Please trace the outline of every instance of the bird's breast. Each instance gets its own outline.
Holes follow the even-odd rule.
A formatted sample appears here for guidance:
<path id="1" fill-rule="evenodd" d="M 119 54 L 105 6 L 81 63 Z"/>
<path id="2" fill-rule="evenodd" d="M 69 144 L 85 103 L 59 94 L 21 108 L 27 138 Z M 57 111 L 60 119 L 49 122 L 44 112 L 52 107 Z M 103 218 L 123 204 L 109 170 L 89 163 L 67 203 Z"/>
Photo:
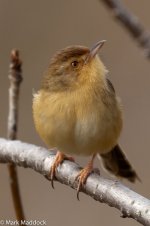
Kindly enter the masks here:
<path id="1" fill-rule="evenodd" d="M 71 153 L 83 155 L 89 155 L 95 152 L 103 153 L 110 150 L 116 143 L 121 130 L 122 125 L 121 112 L 117 104 L 107 107 L 100 98 L 95 98 L 90 95 L 89 97 L 82 95 L 82 96 L 75 94 L 72 96 L 68 94 L 67 96 L 63 94 L 59 95 L 58 94 L 50 95 L 38 92 L 40 93 L 35 95 L 33 103 L 33 112 L 36 128 L 39 134 L 46 144 L 50 147 L 57 147 L 61 151 L 65 153 Z"/>

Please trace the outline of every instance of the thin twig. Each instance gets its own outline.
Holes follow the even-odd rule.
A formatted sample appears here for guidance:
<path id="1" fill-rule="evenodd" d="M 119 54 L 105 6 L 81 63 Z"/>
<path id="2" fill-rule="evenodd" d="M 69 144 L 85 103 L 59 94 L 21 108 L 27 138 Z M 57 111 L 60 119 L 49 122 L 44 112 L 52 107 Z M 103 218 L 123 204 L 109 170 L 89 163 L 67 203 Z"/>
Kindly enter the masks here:
<path id="1" fill-rule="evenodd" d="M 84 193 L 90 196 L 94 199 L 102 203 L 105 203 L 120 210 L 122 214 L 122 217 L 127 217 L 132 218 L 144 225 L 150 225 L 150 200 L 149 200 L 129 189 L 119 182 L 102 178 L 102 177 L 95 173 L 92 173 L 88 178 L 83 190 Z M 6 163 L 11 162 L 17 165 L 24 167 L 28 167 L 38 172 L 46 177 L 46 179 L 49 174 L 49 170 L 52 165 L 55 155 L 47 149 L 30 144 L 19 141 L 9 141 L 5 139 L 0 138 L 0 163 Z M 69 186 L 75 189 L 77 188 L 77 183 L 74 181 L 81 168 L 76 163 L 68 161 L 64 161 L 57 169 L 56 174 L 56 179 L 60 182 Z"/>
<path id="2" fill-rule="evenodd" d="M 20 84 L 22 80 L 22 74 L 21 67 L 22 63 L 20 59 L 19 58 L 19 54 L 18 50 L 12 50 L 10 58 L 11 58 L 9 74 L 10 85 L 9 92 L 9 106 L 8 125 L 8 139 L 13 140 L 15 140 L 17 137 L 18 117 L 18 108 L 19 92 Z M 13 202 L 15 210 L 17 220 L 20 222 L 25 219 L 21 200 L 19 188 L 18 178 L 16 165 L 12 164 L 14 163 L 9 163 L 8 166 L 10 181 L 11 191 L 13 199 Z"/>
<path id="3" fill-rule="evenodd" d="M 150 32 L 145 30 L 144 26 L 140 23 L 139 19 L 132 13 L 122 4 L 120 0 L 99 0 L 101 1 L 111 10 L 112 10 L 114 18 L 118 20 L 126 29 L 132 36 L 137 42 L 144 50 L 144 55 L 148 58 L 150 58 Z"/>

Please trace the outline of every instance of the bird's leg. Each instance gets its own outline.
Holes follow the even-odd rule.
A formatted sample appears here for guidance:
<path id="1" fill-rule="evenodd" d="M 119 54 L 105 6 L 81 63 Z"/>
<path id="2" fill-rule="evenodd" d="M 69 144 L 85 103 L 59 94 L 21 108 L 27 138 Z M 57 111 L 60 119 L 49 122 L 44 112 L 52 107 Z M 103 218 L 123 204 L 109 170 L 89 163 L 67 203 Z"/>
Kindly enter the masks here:
<path id="1" fill-rule="evenodd" d="M 67 160 L 74 161 L 73 157 L 69 157 L 62 153 L 63 152 L 57 151 L 54 162 L 53 163 L 50 169 L 49 177 L 51 181 L 52 188 L 54 188 L 54 181 L 56 168 L 65 160 Z"/>
<path id="2" fill-rule="evenodd" d="M 77 198 L 79 201 L 79 194 L 82 188 L 86 182 L 87 179 L 90 174 L 93 170 L 93 164 L 96 154 L 93 154 L 92 158 L 88 163 L 86 166 L 86 167 L 83 168 L 76 177 L 75 180 L 76 181 L 78 181 L 77 194 Z"/>

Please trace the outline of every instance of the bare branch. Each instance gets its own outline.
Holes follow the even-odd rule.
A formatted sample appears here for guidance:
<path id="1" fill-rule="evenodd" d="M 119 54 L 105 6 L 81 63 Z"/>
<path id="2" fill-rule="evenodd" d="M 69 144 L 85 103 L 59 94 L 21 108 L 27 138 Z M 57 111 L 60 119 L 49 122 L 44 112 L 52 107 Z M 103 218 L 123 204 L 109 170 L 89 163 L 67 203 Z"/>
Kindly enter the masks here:
<path id="1" fill-rule="evenodd" d="M 83 190 L 84 193 L 90 196 L 94 199 L 102 203 L 105 203 L 120 210 L 122 214 L 122 217 L 129 217 L 134 219 L 144 225 L 150 225 L 150 201 L 121 184 L 120 182 L 106 179 L 103 178 L 97 174 L 94 173 L 89 176 Z M 47 178 L 51 166 L 54 159 L 55 155 L 47 149 L 30 144 L 19 141 L 9 141 L 5 139 L 0 138 L 0 163 L 13 163 L 20 166 L 24 167 L 28 167 L 38 172 Z M 74 181 L 81 168 L 75 163 L 68 161 L 64 161 L 58 168 L 56 174 L 56 179 L 60 182 L 69 186 L 76 189 L 77 185 Z"/>
<path id="2" fill-rule="evenodd" d="M 11 58 L 9 74 L 10 85 L 9 92 L 9 106 L 8 125 L 8 138 L 12 140 L 16 139 L 17 137 L 17 133 L 18 115 L 18 106 L 19 94 L 19 90 L 22 79 L 22 73 L 21 66 L 22 64 L 20 59 L 19 58 L 19 54 L 18 50 L 12 50 L 10 58 Z"/>
<path id="3" fill-rule="evenodd" d="M 120 0 L 99 0 L 101 1 L 111 10 L 112 10 L 114 18 L 118 20 L 126 29 L 132 36 L 137 42 L 144 50 L 144 53 L 147 58 L 150 58 L 150 32 L 145 30 L 144 26 L 142 25 L 137 17 L 126 8 L 124 6 L 121 2 Z"/>
<path id="4" fill-rule="evenodd" d="M 15 140 L 17 136 L 18 118 L 18 106 L 19 94 L 19 90 L 22 79 L 22 72 L 21 67 L 22 63 L 19 57 L 19 51 L 17 50 L 12 50 L 10 58 L 11 58 L 9 74 L 10 85 L 9 92 L 9 105 L 8 124 L 8 139 Z M 11 194 L 12 192 L 13 202 L 17 219 L 18 220 L 20 221 L 25 219 L 21 200 L 19 188 L 18 178 L 16 165 L 12 164 L 14 163 L 9 163 L 8 166 L 10 180 Z"/>

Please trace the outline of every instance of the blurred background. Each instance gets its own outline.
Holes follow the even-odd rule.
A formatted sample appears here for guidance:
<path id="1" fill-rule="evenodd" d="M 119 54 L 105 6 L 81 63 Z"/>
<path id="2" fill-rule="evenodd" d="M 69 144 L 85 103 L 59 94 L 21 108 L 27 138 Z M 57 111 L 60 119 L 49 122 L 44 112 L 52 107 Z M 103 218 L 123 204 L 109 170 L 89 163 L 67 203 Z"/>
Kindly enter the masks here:
<path id="1" fill-rule="evenodd" d="M 120 139 L 120 143 L 137 172 L 142 181 L 133 185 L 125 182 L 122 182 L 145 197 L 150 198 L 150 183 L 149 176 L 150 166 L 149 162 L 150 156 L 150 121 L 149 117 L 150 113 L 150 62 L 143 55 L 142 51 L 121 25 L 112 19 L 112 13 L 105 8 L 102 2 L 97 0 L 67 0 L 63 1 L 53 0 L 35 0 L 29 1 L 9 0 L 1 1 L 0 2 L 0 51 L 1 55 L 0 60 L 0 137 L 6 137 L 7 131 L 8 97 L 8 89 L 9 85 L 8 76 L 8 69 L 10 52 L 12 48 L 18 48 L 21 53 L 21 57 L 23 61 L 23 74 L 24 80 L 21 86 L 19 120 L 19 127 L 18 138 L 26 142 L 44 146 L 37 134 L 34 128 L 32 116 L 32 89 L 37 90 L 40 86 L 41 77 L 48 65 L 51 57 L 58 50 L 69 45 L 78 44 L 91 47 L 96 42 L 105 38 L 107 42 L 100 52 L 101 58 L 110 72 L 110 78 L 113 83 L 118 94 L 122 100 L 124 112 L 124 127 Z M 139 224 L 131 219 L 124 219 L 120 218 L 120 212 L 103 204 L 97 202 L 83 194 L 80 195 L 80 203 L 76 198 L 76 191 L 69 188 L 56 182 L 54 191 L 49 182 L 43 177 L 30 169 L 18 168 L 20 186 L 24 208 L 27 220 L 47 220 L 47 225 L 58 226 L 64 226 L 69 225 L 73 226 L 80 225 L 84 226 L 99 225 L 107 226 L 111 225 L 120 226 L 134 226 Z M 7 219 L 16 220 L 13 207 L 9 184 L 8 173 L 6 165 L 0 164 L 0 179 L 1 183 L 0 196 L 0 219 Z M 138 16 L 148 30 L 150 26 L 150 13 L 149 15 L 150 2 L 145 0 L 124 0 L 123 2 L 132 12 Z M 82 165 L 86 163 L 88 159 L 76 157 L 76 161 Z M 110 176 L 101 170 L 101 174 L 106 177 Z M 100 166 L 98 159 L 94 165 Z"/>

